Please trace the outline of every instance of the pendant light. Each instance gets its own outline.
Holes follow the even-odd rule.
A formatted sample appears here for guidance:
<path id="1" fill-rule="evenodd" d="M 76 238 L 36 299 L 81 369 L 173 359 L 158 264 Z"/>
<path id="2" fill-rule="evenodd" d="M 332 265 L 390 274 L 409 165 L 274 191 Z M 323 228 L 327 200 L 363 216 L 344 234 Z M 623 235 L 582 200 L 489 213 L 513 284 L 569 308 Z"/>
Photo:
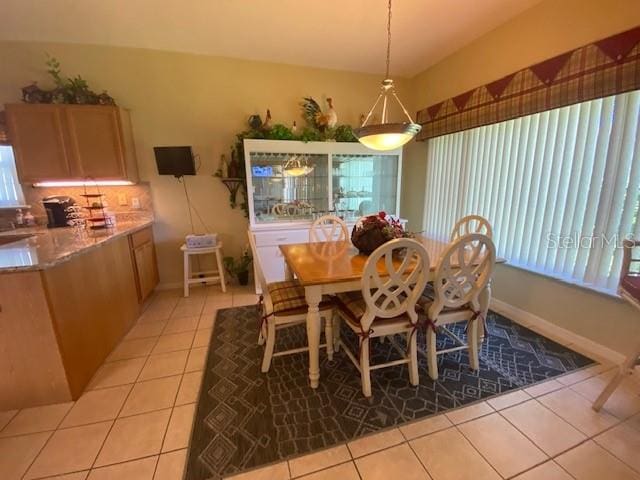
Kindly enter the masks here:
<path id="1" fill-rule="evenodd" d="M 361 143 L 371 149 L 381 151 L 396 149 L 407 143 L 421 130 L 421 126 L 415 123 L 396 94 L 393 80 L 389 78 L 391 38 L 391 0 L 388 0 L 387 42 L 386 63 L 386 75 L 382 83 L 381 92 L 376 101 L 368 113 L 362 125 L 354 130 L 355 135 Z M 388 121 L 389 104 L 394 99 L 399 104 L 408 121 L 395 123 Z M 368 124 L 374 111 L 382 100 L 381 124 Z"/>

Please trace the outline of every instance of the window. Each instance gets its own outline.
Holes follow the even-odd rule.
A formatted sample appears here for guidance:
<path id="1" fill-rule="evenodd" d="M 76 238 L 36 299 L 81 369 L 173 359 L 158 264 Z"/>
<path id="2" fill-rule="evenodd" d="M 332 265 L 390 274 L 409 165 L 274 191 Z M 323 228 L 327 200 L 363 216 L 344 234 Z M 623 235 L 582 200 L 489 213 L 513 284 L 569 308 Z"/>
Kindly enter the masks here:
<path id="1" fill-rule="evenodd" d="M 512 265 L 607 292 L 615 292 L 622 258 L 621 242 L 624 238 L 640 236 L 639 208 L 640 198 L 640 91 L 595 100 L 431 139 L 428 145 L 427 187 L 424 226 L 427 234 L 447 239 L 456 219 L 474 212 L 488 218 L 494 228 L 494 240 L 499 255 L 505 257 Z"/>
<path id="2" fill-rule="evenodd" d="M 0 208 L 5 207 L 23 206 L 25 202 L 21 186 L 18 181 L 12 147 L 0 145 Z"/>

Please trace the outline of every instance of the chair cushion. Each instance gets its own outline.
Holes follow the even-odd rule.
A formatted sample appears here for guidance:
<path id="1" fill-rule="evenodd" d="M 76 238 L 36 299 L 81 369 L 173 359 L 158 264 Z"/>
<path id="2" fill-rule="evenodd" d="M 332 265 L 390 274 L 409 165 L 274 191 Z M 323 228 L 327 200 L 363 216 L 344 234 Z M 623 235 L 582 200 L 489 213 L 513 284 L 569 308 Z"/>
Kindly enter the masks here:
<path id="1" fill-rule="evenodd" d="M 637 300 L 640 301 L 640 275 L 627 275 L 621 279 L 620 288 Z"/>
<path id="2" fill-rule="evenodd" d="M 267 284 L 267 289 L 272 302 L 275 315 L 289 315 L 302 314 L 306 313 L 308 309 L 308 305 L 305 298 L 305 292 L 304 287 L 295 280 L 289 281 L 275 282 Z M 319 308 L 322 310 L 327 310 L 333 308 L 333 303 L 330 297 L 323 296 Z"/>

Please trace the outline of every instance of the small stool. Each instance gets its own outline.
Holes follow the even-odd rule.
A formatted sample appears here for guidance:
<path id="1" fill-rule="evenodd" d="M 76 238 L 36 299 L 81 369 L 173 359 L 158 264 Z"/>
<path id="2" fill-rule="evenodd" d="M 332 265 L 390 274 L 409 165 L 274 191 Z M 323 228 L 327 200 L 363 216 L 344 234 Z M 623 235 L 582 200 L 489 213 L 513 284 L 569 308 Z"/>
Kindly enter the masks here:
<path id="1" fill-rule="evenodd" d="M 224 271 L 222 265 L 222 242 L 218 242 L 215 247 L 197 248 L 188 248 L 184 243 L 180 248 L 184 256 L 184 297 L 189 297 L 189 285 L 216 281 L 220 281 L 222 291 L 226 293 L 226 287 L 224 275 Z M 216 258 L 217 270 L 209 271 L 203 271 L 193 272 L 191 267 L 190 256 L 195 255 L 204 255 L 207 254 L 215 254 Z M 198 275 L 206 275 L 201 277 Z"/>

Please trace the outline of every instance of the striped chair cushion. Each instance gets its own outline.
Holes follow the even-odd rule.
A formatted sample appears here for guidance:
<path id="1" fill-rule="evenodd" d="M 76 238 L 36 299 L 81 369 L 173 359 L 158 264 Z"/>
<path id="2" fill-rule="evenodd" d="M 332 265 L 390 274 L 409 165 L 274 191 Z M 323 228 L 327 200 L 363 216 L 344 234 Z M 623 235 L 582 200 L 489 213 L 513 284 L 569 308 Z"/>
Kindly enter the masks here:
<path id="1" fill-rule="evenodd" d="M 290 281 L 274 282 L 267 285 L 267 289 L 273 305 L 275 315 L 289 315 L 302 314 L 306 313 L 308 309 L 308 305 L 305 298 L 305 290 L 296 280 Z M 333 308 L 333 303 L 330 297 L 323 296 L 319 307 L 322 310 L 327 310 Z"/>

